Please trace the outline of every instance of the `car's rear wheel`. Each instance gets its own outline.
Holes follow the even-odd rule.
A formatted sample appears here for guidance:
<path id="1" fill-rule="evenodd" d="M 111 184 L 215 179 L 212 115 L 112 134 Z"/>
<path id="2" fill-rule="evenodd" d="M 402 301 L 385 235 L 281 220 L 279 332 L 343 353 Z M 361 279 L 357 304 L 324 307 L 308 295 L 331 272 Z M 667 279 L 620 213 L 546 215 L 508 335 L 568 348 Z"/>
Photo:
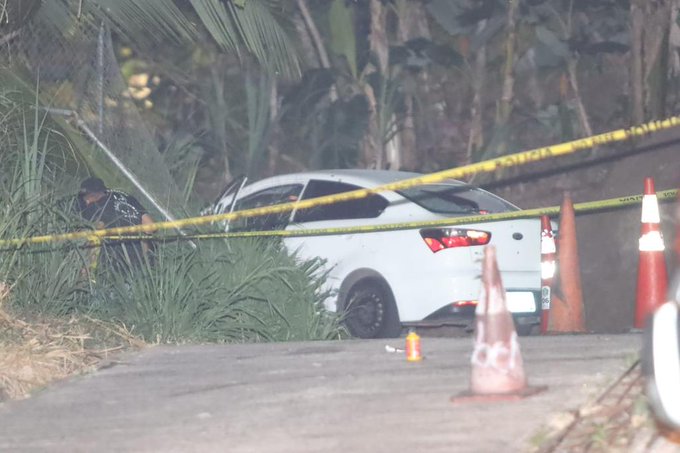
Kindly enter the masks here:
<path id="1" fill-rule="evenodd" d="M 401 328 L 400 322 L 395 302 L 389 287 L 383 282 L 376 279 L 364 279 L 357 283 L 349 290 L 345 305 L 345 324 L 348 330 L 353 336 L 361 338 L 388 338 L 400 336 Z"/>
<path id="2" fill-rule="evenodd" d="M 516 324 L 516 333 L 520 336 L 530 336 L 533 332 L 534 326 L 532 325 L 524 325 Z"/>

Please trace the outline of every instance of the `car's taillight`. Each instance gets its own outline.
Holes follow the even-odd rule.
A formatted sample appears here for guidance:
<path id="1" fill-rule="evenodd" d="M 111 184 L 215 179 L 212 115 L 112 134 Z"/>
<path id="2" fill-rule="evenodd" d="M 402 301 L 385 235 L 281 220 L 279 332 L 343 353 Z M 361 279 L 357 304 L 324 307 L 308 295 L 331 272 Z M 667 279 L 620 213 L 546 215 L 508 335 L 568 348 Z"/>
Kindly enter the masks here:
<path id="1" fill-rule="evenodd" d="M 446 249 L 460 247 L 480 246 L 488 244 L 491 238 L 491 233 L 485 231 L 456 228 L 433 228 L 420 230 L 420 234 L 432 252 L 437 252 Z"/>
<path id="2" fill-rule="evenodd" d="M 475 306 L 479 305 L 477 300 L 460 300 L 462 301 L 457 301 L 452 303 L 453 306 L 456 307 Z"/>

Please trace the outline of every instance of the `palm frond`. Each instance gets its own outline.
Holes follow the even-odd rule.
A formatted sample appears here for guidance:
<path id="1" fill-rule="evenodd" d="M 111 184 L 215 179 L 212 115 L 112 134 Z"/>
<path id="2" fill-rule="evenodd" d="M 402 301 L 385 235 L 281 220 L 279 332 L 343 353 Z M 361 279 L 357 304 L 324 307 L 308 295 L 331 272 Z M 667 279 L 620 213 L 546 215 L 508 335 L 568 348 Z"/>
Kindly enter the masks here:
<path id="1" fill-rule="evenodd" d="M 195 27 L 176 5 L 172 2 L 161 0 L 146 0 L 142 2 L 134 0 L 89 0 L 83 3 L 82 13 L 70 0 L 52 0 L 42 4 L 35 17 L 33 22 L 41 26 L 45 26 L 62 34 L 69 34 L 80 25 L 96 23 L 103 21 L 121 34 L 129 38 L 142 47 L 151 47 L 169 42 L 177 44 L 192 42 L 196 38 L 197 34 Z"/>
<path id="2" fill-rule="evenodd" d="M 206 28 L 215 41 L 225 50 L 239 53 L 239 44 L 238 46 L 239 31 L 236 23 L 234 23 L 233 18 L 220 0 L 191 0 L 191 4 Z"/>
<path id="3" fill-rule="evenodd" d="M 92 4 L 98 6 L 98 13 L 110 19 L 114 26 L 128 36 L 143 37 L 162 43 L 167 39 L 180 43 L 190 40 L 197 35 L 195 29 L 188 19 L 173 2 L 165 0 L 89 0 Z"/>
<path id="4" fill-rule="evenodd" d="M 356 35 L 351 7 L 347 6 L 345 0 L 334 0 L 329 11 L 329 16 L 331 40 L 331 47 L 334 52 L 339 55 L 345 57 L 348 67 L 353 78 L 358 78 L 358 63 L 357 58 Z"/>
<path id="5" fill-rule="evenodd" d="M 238 52 L 241 44 L 256 57 L 260 64 L 287 77 L 298 77 L 300 73 L 299 59 L 295 48 L 291 40 L 272 10 L 272 3 L 266 0 L 251 0 L 238 6 L 231 2 L 225 2 L 218 0 L 191 0 L 192 5 L 208 31 L 218 44 L 226 50 Z"/>

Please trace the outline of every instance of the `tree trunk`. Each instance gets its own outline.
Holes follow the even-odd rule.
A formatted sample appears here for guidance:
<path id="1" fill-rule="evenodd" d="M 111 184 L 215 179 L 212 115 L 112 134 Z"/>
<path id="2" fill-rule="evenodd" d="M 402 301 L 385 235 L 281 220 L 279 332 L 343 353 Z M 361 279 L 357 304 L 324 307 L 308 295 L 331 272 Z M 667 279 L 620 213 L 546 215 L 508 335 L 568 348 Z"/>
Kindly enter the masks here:
<path id="1" fill-rule="evenodd" d="M 415 128 L 414 111 L 414 96 L 410 93 L 404 93 L 404 111 L 400 133 L 398 134 L 399 142 L 400 165 L 398 169 L 414 171 L 420 168 L 417 150 L 417 137 Z"/>
<path id="2" fill-rule="evenodd" d="M 643 44 L 644 36 L 643 32 L 644 20 L 644 12 L 636 2 L 632 0 L 631 5 L 631 78 L 630 83 L 632 103 L 631 108 L 632 122 L 636 124 L 642 123 L 645 117 L 644 94 L 644 77 Z"/>
<path id="3" fill-rule="evenodd" d="M 593 131 L 590 122 L 580 91 L 580 86 L 578 78 L 578 57 L 572 54 L 566 58 L 566 74 L 560 80 L 560 92 L 561 100 L 566 102 L 567 98 L 567 91 L 566 82 L 563 85 L 563 81 L 568 81 L 577 106 L 577 113 L 582 135 L 585 136 L 593 136 Z M 563 41 L 568 42 L 573 39 L 573 27 L 574 19 L 573 4 L 574 0 L 571 0 L 569 7 L 569 13 L 566 24 L 563 25 Z M 583 13 L 579 15 L 584 21 L 588 21 L 587 16 Z"/>
<path id="4" fill-rule="evenodd" d="M 462 164 L 468 164 L 473 162 L 474 156 L 484 147 L 483 116 L 483 105 L 484 101 L 483 96 L 486 80 L 487 53 L 486 46 L 482 44 L 475 54 L 472 85 L 473 91 L 473 97 L 470 114 L 471 118 L 470 131 L 466 155 L 466 161 Z M 477 35 L 481 34 L 486 27 L 487 20 L 481 20 L 477 26 Z"/>
<path id="5" fill-rule="evenodd" d="M 302 17 L 307 32 L 311 42 L 317 54 L 320 65 L 321 68 L 327 69 L 331 67 L 330 60 L 322 38 L 314 21 L 307 5 L 306 0 L 297 0 L 297 5 Z M 333 84 L 330 89 L 329 96 L 332 102 L 335 102 L 338 98 L 337 89 L 335 84 Z"/>
<path id="6" fill-rule="evenodd" d="M 367 129 L 362 142 L 363 150 L 363 156 L 361 164 L 363 168 L 383 169 L 384 144 L 382 137 L 382 133 L 379 122 L 379 116 L 377 110 L 378 109 L 376 97 L 372 86 L 366 82 L 362 87 L 368 106 L 369 115 Z"/>
<path id="7" fill-rule="evenodd" d="M 505 57 L 503 72 L 502 92 L 497 115 L 496 128 L 503 129 L 507 127 L 512 111 L 512 105 L 514 98 L 514 69 L 515 51 L 517 36 L 517 13 L 519 4 L 519 0 L 509 0 L 507 15 Z M 502 155 L 507 151 L 507 134 L 504 133 L 503 139 L 499 143 L 498 153 Z"/>
<path id="8" fill-rule="evenodd" d="M 218 146 L 222 151 L 224 170 L 223 178 L 225 183 L 231 180 L 232 176 L 230 164 L 230 154 L 228 144 L 226 126 L 227 120 L 225 114 L 227 110 L 224 93 L 224 59 L 221 55 L 217 54 L 216 59 L 210 70 L 212 84 L 214 91 L 216 111 L 212 112 L 210 116 L 215 137 Z"/>
<path id="9" fill-rule="evenodd" d="M 576 101 L 579 120 L 583 134 L 587 137 L 592 136 L 593 132 L 580 92 L 579 84 L 577 76 L 577 67 L 578 61 L 574 58 L 570 58 L 567 63 L 567 69 L 570 85 Z"/>
<path id="10" fill-rule="evenodd" d="M 369 115 L 367 131 L 363 140 L 361 165 L 366 168 L 384 168 L 384 147 L 383 132 L 380 126 L 379 108 L 373 87 L 365 80 L 362 87 L 367 100 L 369 111 Z M 370 22 L 369 47 L 378 65 L 377 70 L 383 79 L 387 76 L 389 46 L 386 33 L 386 11 L 380 0 L 370 0 Z"/>
<path id="11" fill-rule="evenodd" d="M 658 119 L 664 116 L 668 66 L 668 46 L 670 26 L 669 18 L 672 10 L 671 0 L 631 0 L 631 8 L 630 12 L 632 36 L 631 55 L 631 94 L 632 100 L 631 113 L 632 121 L 637 124 L 653 119 Z"/>
<path id="12" fill-rule="evenodd" d="M 295 33 L 299 41 L 298 51 L 300 52 L 305 67 L 321 67 L 320 59 L 306 20 L 301 11 L 296 11 L 292 19 L 295 29 Z"/>
<path id="13" fill-rule="evenodd" d="M 396 142 L 398 146 L 395 151 L 400 155 L 387 163 L 391 168 L 409 170 L 417 170 L 421 167 L 417 153 L 417 139 L 414 115 L 414 99 L 416 94 L 418 83 L 414 80 L 412 75 L 407 75 L 403 85 L 404 112 L 400 122 L 401 126 Z M 397 5 L 398 27 L 398 44 L 403 44 L 410 40 L 417 38 L 431 39 L 428 20 L 423 4 L 417 1 L 409 0 L 398 0 Z M 424 67 L 423 72 L 428 71 Z M 398 161 L 398 165 L 393 164 Z"/>
<path id="14" fill-rule="evenodd" d="M 306 0 L 297 0 L 297 4 L 312 42 L 316 51 L 322 68 L 330 68 L 330 63 L 329 58 L 325 46 L 307 5 Z"/>
<path id="15" fill-rule="evenodd" d="M 386 9 L 381 0 L 370 0 L 370 33 L 369 40 L 370 50 L 377 60 L 379 72 L 383 75 L 387 74 L 388 64 L 389 44 L 387 40 L 386 27 Z"/>
<path id="16" fill-rule="evenodd" d="M 271 126 L 270 137 L 268 148 L 269 153 L 268 158 L 268 177 L 277 174 L 277 170 L 279 157 L 279 141 L 280 129 L 278 120 L 279 114 L 278 81 L 276 77 L 272 76 L 269 101 L 270 123 Z"/>

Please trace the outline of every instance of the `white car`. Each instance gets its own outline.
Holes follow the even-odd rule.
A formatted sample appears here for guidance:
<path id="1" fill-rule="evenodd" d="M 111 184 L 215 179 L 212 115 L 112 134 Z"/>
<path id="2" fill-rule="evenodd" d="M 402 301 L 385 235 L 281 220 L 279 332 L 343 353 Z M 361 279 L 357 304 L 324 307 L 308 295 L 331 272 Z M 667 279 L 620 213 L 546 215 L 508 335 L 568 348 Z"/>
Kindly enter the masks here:
<path id="1" fill-rule="evenodd" d="M 319 257 L 325 260 L 328 272 L 327 284 L 333 295 L 326 303 L 327 309 L 344 312 L 345 325 L 352 335 L 363 338 L 399 336 L 402 326 L 455 324 L 472 326 L 475 308 L 480 292 L 483 245 L 496 245 L 498 263 L 507 295 L 507 302 L 520 334 L 526 334 L 540 322 L 540 221 L 536 219 L 517 219 L 441 227 L 412 228 L 404 230 L 302 237 L 288 237 L 284 239 L 286 247 L 303 259 Z M 496 213 L 519 210 L 516 206 L 488 192 L 454 180 L 396 191 L 388 191 L 365 198 L 284 213 L 233 221 L 225 227 L 228 231 L 261 230 L 302 230 L 440 220 L 460 216 Z M 246 185 L 238 180 L 227 189 L 209 212 L 221 213 L 254 208 L 373 187 L 420 176 L 410 172 L 364 170 L 310 171 L 273 177 Z"/>

